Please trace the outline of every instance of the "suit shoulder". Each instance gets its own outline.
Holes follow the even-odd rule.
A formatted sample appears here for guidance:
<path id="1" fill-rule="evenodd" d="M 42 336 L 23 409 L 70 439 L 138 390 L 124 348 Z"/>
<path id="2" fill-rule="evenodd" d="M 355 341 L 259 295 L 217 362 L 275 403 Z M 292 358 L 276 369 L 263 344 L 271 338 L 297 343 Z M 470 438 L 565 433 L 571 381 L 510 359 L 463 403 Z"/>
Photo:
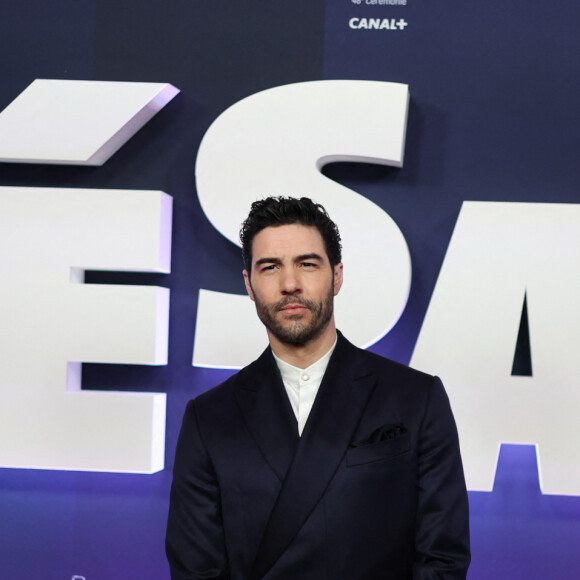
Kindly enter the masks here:
<path id="1" fill-rule="evenodd" d="M 236 381 L 236 376 L 240 373 L 238 372 L 229 377 L 221 383 L 196 396 L 191 402 L 195 404 L 196 407 L 203 406 L 207 404 L 212 405 L 219 402 L 219 401 L 229 397 Z"/>
<path id="2" fill-rule="evenodd" d="M 380 400 L 388 400 L 390 405 L 394 405 L 408 417 L 418 417 L 422 419 L 434 415 L 438 416 L 440 421 L 455 430 L 455 426 L 450 409 L 449 399 L 441 380 L 437 377 L 373 353 L 362 350 L 365 367 L 377 378 L 376 394 Z"/>
<path id="3" fill-rule="evenodd" d="M 221 383 L 200 394 L 192 400 L 197 408 L 203 408 L 206 406 L 220 405 L 232 399 L 236 388 L 245 382 L 252 383 L 251 377 L 262 372 L 261 369 L 266 352 L 259 358 L 229 377 Z"/>

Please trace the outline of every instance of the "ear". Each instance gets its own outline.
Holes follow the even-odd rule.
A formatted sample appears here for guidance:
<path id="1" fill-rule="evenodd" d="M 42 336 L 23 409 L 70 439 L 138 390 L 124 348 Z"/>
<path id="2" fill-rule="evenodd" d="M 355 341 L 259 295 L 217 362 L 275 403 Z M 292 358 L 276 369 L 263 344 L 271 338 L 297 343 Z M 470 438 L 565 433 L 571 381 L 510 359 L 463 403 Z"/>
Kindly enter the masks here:
<path id="1" fill-rule="evenodd" d="M 343 263 L 339 263 L 334 266 L 334 285 L 333 289 L 334 293 L 334 296 L 338 295 L 342 285 L 343 281 Z"/>
<path id="2" fill-rule="evenodd" d="M 253 290 L 251 286 L 250 277 L 247 271 L 244 268 L 243 273 L 244 281 L 247 293 L 252 301 L 255 301 Z"/>

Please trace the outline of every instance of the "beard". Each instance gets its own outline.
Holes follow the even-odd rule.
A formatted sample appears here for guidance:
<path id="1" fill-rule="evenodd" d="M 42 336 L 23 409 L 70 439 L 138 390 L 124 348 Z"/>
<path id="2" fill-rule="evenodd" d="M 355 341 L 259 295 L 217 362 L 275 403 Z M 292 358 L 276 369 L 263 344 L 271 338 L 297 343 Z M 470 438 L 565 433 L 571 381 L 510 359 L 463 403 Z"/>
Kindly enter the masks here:
<path id="1" fill-rule="evenodd" d="M 303 345 L 320 335 L 327 326 L 333 315 L 333 289 L 332 284 L 328 293 L 321 301 L 317 302 L 296 296 L 287 296 L 274 304 L 267 304 L 260 301 L 254 293 L 255 303 L 258 316 L 267 329 L 281 342 L 297 345 Z M 279 319 L 281 309 L 289 304 L 298 304 L 310 310 L 310 319 L 306 322 L 302 321 L 304 314 L 284 316 L 283 322 Z"/>

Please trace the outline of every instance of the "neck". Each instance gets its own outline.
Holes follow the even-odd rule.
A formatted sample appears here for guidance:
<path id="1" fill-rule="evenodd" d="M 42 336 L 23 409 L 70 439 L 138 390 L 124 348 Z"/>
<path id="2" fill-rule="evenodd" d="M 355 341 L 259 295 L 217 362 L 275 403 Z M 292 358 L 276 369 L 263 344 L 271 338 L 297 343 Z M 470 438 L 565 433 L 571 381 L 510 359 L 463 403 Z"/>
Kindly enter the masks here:
<path id="1" fill-rule="evenodd" d="M 291 344 L 280 341 L 268 331 L 270 346 L 277 357 L 291 365 L 303 369 L 308 367 L 324 356 L 331 348 L 336 338 L 336 329 L 334 323 L 334 319 L 332 319 L 322 333 L 305 344 Z"/>

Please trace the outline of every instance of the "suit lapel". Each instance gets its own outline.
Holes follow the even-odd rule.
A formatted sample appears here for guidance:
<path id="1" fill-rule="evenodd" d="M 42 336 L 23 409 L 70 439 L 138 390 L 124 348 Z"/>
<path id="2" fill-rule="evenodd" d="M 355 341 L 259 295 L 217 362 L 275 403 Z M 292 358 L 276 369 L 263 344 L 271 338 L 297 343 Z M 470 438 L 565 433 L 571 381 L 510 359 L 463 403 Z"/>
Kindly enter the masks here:
<path id="1" fill-rule="evenodd" d="M 319 501 L 339 466 L 375 384 L 375 377 L 366 370 L 357 349 L 339 335 L 339 341 L 330 361 L 315 402 L 299 443 L 292 463 L 285 478 L 263 535 L 254 563 L 251 580 L 261 579 L 274 564 L 296 535 Z"/>
<path id="2" fill-rule="evenodd" d="M 265 458 L 280 480 L 283 481 L 293 458 L 299 439 L 297 423 L 277 367 L 269 348 L 256 361 L 240 372 L 236 397 L 248 429 Z"/>

